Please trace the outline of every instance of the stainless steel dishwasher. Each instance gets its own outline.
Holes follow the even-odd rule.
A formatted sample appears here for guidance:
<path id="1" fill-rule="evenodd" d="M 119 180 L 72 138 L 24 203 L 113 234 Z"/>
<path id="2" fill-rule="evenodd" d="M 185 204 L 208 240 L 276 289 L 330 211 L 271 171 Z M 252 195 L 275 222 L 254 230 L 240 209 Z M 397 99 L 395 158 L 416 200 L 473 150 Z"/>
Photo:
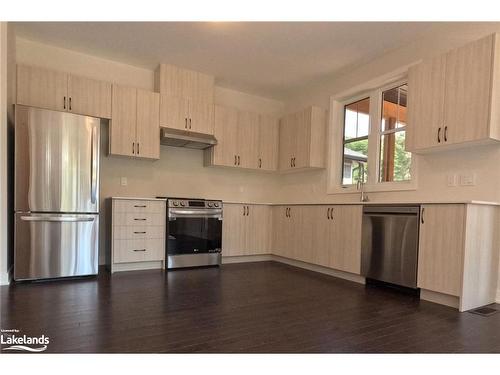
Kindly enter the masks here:
<path id="1" fill-rule="evenodd" d="M 389 205 L 375 206 L 370 206 L 363 207 L 362 234 L 362 255 L 361 274 L 367 278 L 410 288 L 417 288 L 418 241 L 420 206 L 393 206 Z"/>

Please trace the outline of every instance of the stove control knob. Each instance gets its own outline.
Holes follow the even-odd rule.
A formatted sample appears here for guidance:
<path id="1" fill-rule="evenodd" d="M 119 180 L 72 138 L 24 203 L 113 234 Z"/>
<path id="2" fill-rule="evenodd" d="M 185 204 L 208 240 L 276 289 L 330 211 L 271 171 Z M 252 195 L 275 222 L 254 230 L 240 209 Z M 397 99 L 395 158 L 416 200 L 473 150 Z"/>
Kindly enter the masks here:
<path id="1" fill-rule="evenodd" d="M 215 202 L 214 205 L 214 207 L 219 207 L 219 203 L 217 202 Z"/>
<path id="2" fill-rule="evenodd" d="M 209 202 L 208 204 L 208 208 L 209 206 L 210 208 L 215 206 L 214 205 L 212 202 Z"/>
<path id="3" fill-rule="evenodd" d="M 185 202 L 181 201 L 180 204 L 183 208 L 185 206 Z"/>
<path id="4" fill-rule="evenodd" d="M 173 206 L 177 207 L 179 204 L 177 201 L 173 201 Z"/>

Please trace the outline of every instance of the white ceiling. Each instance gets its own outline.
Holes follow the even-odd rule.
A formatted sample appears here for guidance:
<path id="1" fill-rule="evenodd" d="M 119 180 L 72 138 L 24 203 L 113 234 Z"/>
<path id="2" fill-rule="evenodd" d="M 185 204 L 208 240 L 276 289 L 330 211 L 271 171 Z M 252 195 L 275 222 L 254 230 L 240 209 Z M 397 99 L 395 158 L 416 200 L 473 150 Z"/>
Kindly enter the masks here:
<path id="1" fill-rule="evenodd" d="M 154 70 L 159 62 L 166 62 L 215 75 L 218 85 L 278 99 L 284 99 L 309 83 L 341 73 L 347 69 L 359 65 L 430 33 L 437 27 L 438 23 L 342 22 L 261 22 L 257 23 L 245 22 L 240 23 L 210 22 L 197 23 L 191 22 L 83 22 L 79 23 L 63 22 L 16 23 L 17 34 L 21 37 Z"/>

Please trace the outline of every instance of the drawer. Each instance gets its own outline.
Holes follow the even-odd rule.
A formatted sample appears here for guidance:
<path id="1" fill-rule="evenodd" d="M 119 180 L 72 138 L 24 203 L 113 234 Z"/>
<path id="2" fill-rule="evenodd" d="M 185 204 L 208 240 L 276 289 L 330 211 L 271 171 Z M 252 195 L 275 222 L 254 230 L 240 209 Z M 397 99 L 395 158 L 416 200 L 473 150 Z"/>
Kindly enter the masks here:
<path id="1" fill-rule="evenodd" d="M 113 226 L 134 226 L 138 227 L 151 226 L 165 226 L 166 212 L 158 213 L 139 213 L 114 213 L 112 218 Z"/>
<path id="2" fill-rule="evenodd" d="M 116 263 L 142 262 L 147 261 L 160 261 L 164 260 L 165 254 L 165 243 L 164 239 L 137 239 L 131 240 L 115 239 L 113 242 L 113 262 Z"/>
<path id="3" fill-rule="evenodd" d="M 133 200 L 113 200 L 113 213 L 164 213 L 166 216 L 166 202 L 164 201 Z"/>
<path id="4" fill-rule="evenodd" d="M 165 239 L 165 226 L 152 226 L 113 226 L 113 239 L 122 239 L 126 240 L 135 239 Z"/>

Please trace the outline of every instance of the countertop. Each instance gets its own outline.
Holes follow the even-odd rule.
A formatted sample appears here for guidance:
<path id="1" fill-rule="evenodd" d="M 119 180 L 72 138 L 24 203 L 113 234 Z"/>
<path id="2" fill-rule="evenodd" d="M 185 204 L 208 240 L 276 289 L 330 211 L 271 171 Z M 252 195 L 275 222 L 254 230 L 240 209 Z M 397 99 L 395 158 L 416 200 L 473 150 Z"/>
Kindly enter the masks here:
<path id="1" fill-rule="evenodd" d="M 118 200 L 138 200 L 157 201 L 166 201 L 166 199 L 164 198 L 157 198 L 139 197 L 111 197 L 111 199 Z"/>

